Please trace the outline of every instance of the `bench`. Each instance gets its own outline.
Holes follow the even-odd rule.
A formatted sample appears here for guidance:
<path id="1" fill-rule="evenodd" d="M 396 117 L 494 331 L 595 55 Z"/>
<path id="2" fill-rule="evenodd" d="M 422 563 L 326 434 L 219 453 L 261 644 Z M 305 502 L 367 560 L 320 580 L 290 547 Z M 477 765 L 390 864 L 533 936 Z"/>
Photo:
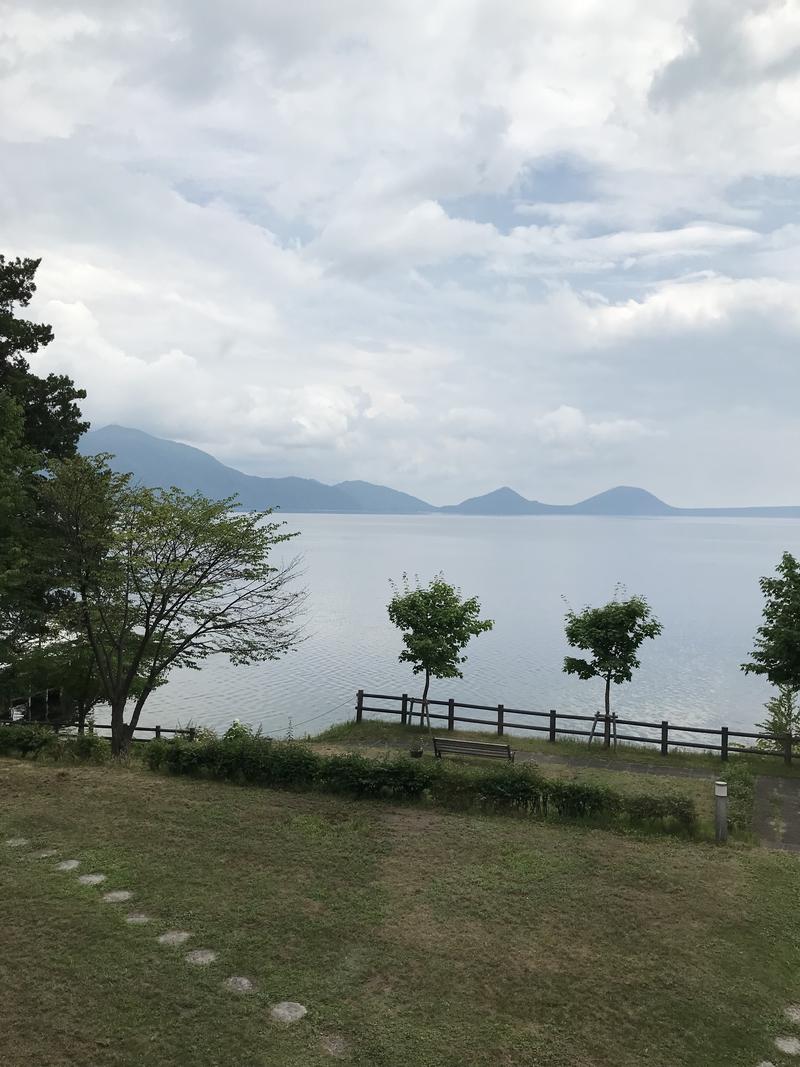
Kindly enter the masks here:
<path id="1" fill-rule="evenodd" d="M 440 758 L 447 753 L 455 755 L 477 756 L 483 758 L 496 758 L 505 759 L 514 762 L 516 753 L 508 744 L 493 743 L 434 737 L 433 741 L 436 758 Z"/>

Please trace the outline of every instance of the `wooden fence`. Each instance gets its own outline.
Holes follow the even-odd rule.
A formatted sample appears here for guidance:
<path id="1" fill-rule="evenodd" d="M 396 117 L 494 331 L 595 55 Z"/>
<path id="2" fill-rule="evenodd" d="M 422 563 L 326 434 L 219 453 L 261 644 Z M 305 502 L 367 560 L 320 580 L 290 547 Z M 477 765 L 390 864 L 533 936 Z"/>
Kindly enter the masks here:
<path id="1" fill-rule="evenodd" d="M 185 736 L 194 741 L 197 732 L 195 727 L 183 728 L 169 728 L 157 725 L 152 727 L 146 726 L 136 726 L 132 740 L 139 742 L 143 742 L 168 736 Z M 76 724 L 60 724 L 32 719 L 21 718 L 16 720 L 8 719 L 0 720 L 0 725 L 13 726 L 38 726 L 55 730 L 76 728 Z M 112 728 L 110 723 L 86 723 L 84 732 L 109 731 L 109 736 Z M 145 737 L 135 736 L 139 734 L 153 735 Z M 84 729 L 78 728 L 78 732 L 83 733 Z"/>
<path id="2" fill-rule="evenodd" d="M 501 737 L 506 730 L 530 731 L 547 735 L 548 741 L 554 742 L 560 737 L 602 738 L 605 748 L 618 741 L 659 746 L 661 756 L 667 756 L 670 749 L 698 749 L 720 753 L 721 759 L 727 761 L 730 751 L 769 756 L 781 755 L 788 765 L 792 760 L 792 735 L 749 732 L 733 730 L 726 726 L 716 729 L 680 725 L 666 720 L 652 722 L 619 718 L 616 714 L 591 716 L 560 713 L 553 709 L 546 712 L 509 708 L 502 704 L 492 706 L 428 699 L 427 718 L 446 723 L 448 730 L 454 730 L 459 723 L 489 727 Z M 421 713 L 422 701 L 407 694 L 397 695 L 370 693 L 359 690 L 356 697 L 356 721 L 361 722 L 365 712 L 383 715 L 398 715 L 402 724 L 411 724 L 413 715 Z M 739 739 L 768 741 L 779 747 L 775 749 L 761 749 L 739 743 Z M 492 718 L 479 718 L 455 713 L 460 711 L 492 713 Z M 618 727 L 639 729 L 650 733 L 620 733 Z M 684 733 L 693 737 L 708 736 L 708 741 L 683 739 Z M 382 701 L 383 707 L 364 702 Z M 591 728 L 583 728 L 583 724 L 591 724 Z"/>

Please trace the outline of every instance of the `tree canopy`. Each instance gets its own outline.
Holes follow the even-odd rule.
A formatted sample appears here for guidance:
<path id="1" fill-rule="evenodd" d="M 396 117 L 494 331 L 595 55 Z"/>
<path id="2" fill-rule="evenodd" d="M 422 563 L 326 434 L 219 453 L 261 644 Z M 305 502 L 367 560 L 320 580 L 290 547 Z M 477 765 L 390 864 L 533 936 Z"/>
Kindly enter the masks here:
<path id="1" fill-rule="evenodd" d="M 27 358 L 53 342 L 52 327 L 18 317 L 18 309 L 27 307 L 36 291 L 35 276 L 41 259 L 19 258 L 9 260 L 0 253 L 0 390 L 15 400 L 21 408 L 26 443 L 45 457 L 63 458 L 75 453 L 80 435 L 88 428 L 88 423 L 82 421 L 78 401 L 86 397 L 85 391 L 77 388 L 69 376 L 50 373 L 42 378 L 32 372 Z"/>
<path id="2" fill-rule="evenodd" d="M 53 475 L 45 490 L 50 524 L 61 540 L 62 584 L 75 592 L 75 598 L 61 609 L 60 622 L 64 632 L 84 633 L 92 651 L 99 681 L 112 710 L 112 749 L 119 753 L 127 747 L 149 694 L 177 667 L 196 668 L 211 654 L 222 654 L 238 665 L 275 659 L 296 646 L 299 638 L 296 622 L 304 592 L 294 584 L 298 562 L 272 563 L 272 552 L 295 537 L 269 518 L 270 512 L 233 513 L 234 499 L 215 501 L 176 489 L 158 490 L 130 486 L 130 476 L 111 472 L 103 456 L 77 457 L 53 463 Z M 133 702 L 127 723 L 124 716 L 129 699 Z"/>
<path id="3" fill-rule="evenodd" d="M 427 710 L 427 699 L 431 677 L 440 678 L 462 677 L 461 665 L 466 661 L 463 651 L 471 638 L 493 628 L 493 620 L 480 619 L 480 603 L 476 597 L 463 599 L 459 590 L 445 581 L 441 574 L 434 577 L 427 586 L 412 586 L 404 573 L 401 588 L 393 585 L 394 595 L 388 606 L 389 619 L 401 630 L 404 648 L 399 657 L 399 661 L 411 663 L 414 674 L 424 674 L 423 711 Z"/>
<path id="4" fill-rule="evenodd" d="M 626 600 L 615 599 L 600 607 L 587 607 L 578 613 L 570 609 L 566 616 L 565 633 L 569 646 L 592 653 L 590 658 L 565 657 L 563 670 L 584 680 L 599 677 L 605 681 L 605 715 L 610 713 L 610 685 L 630 681 L 634 670 L 639 668 L 638 650 L 645 640 L 654 638 L 662 632 L 662 625 L 653 615 L 647 602 L 642 596 L 633 596 Z"/>
<path id="5" fill-rule="evenodd" d="M 744 672 L 766 676 L 773 685 L 792 690 L 800 690 L 800 563 L 790 552 L 784 552 L 774 575 L 760 578 L 760 585 L 765 601 L 763 611 L 763 623 L 758 629 L 750 661 L 741 665 Z"/>

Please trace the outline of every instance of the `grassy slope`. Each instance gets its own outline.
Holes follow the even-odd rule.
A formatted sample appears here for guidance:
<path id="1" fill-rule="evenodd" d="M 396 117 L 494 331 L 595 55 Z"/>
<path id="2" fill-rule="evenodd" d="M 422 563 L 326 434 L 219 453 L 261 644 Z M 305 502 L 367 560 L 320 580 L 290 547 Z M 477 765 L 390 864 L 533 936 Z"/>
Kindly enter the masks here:
<path id="1" fill-rule="evenodd" d="M 718 773 L 726 767 L 717 755 L 698 750 L 670 750 L 668 757 L 662 757 L 658 747 L 620 743 L 617 748 L 604 749 L 601 743 L 589 744 L 563 739 L 552 744 L 543 738 L 506 734 L 502 739 L 492 732 L 458 731 L 448 733 L 445 726 L 438 724 L 430 733 L 471 740 L 484 740 L 492 742 L 507 742 L 518 751 L 587 758 L 608 763 L 633 762 L 650 764 L 657 767 L 673 767 Z M 372 719 L 365 719 L 359 724 L 352 720 L 336 724 L 310 739 L 315 742 L 330 742 L 342 744 L 368 744 L 377 743 L 392 747 L 405 746 L 420 736 L 429 748 L 427 727 L 403 726 L 398 722 Z M 750 768 L 754 774 L 782 777 L 800 777 L 800 759 L 787 766 L 780 755 L 758 755 L 731 753 L 730 765 L 741 764 Z"/>
<path id="2" fill-rule="evenodd" d="M 548 1067 L 703 1067 L 748 1065 L 763 1059 L 777 1030 L 782 1004 L 799 999 L 800 915 L 796 909 L 797 859 L 753 849 L 721 849 L 669 839 L 638 839 L 585 828 L 355 802 L 150 775 L 142 771 L 1 761 L 0 834 L 22 833 L 109 875 L 108 888 L 133 888 L 137 905 L 159 920 L 148 928 L 126 926 L 122 909 L 99 903 L 97 890 L 78 886 L 74 877 L 4 847 L 0 852 L 0 878 L 6 911 L 0 950 L 0 1018 L 4 1066 L 61 1067 L 66 1064 L 303 1067 L 332 1062 L 319 1043 L 328 1034 L 347 1040 L 347 1062 L 373 1067 L 455 1067 L 464 1063 Z M 178 951 L 158 947 L 154 936 L 173 925 L 195 932 L 193 945 L 217 948 L 221 961 L 204 972 L 188 967 Z M 268 1021 L 268 1004 L 294 998 L 310 1007 L 307 1019 L 288 1030 Z M 218 988 L 228 974 L 246 974 L 258 982 L 259 995 L 241 999 Z"/>

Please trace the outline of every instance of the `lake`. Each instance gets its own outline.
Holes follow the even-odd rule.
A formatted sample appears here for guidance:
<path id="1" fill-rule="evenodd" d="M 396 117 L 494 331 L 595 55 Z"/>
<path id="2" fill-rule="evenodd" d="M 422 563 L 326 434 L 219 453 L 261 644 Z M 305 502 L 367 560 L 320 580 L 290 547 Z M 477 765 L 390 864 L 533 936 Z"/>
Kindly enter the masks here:
<path id="1" fill-rule="evenodd" d="M 602 683 L 563 675 L 561 662 L 568 651 L 562 632 L 566 603 L 577 609 L 610 600 L 616 583 L 647 597 L 665 629 L 661 637 L 642 648 L 642 665 L 631 684 L 613 688 L 612 708 L 626 717 L 748 729 L 761 718 L 770 689 L 762 679 L 744 675 L 738 667 L 748 656 L 761 615 L 760 576 L 772 571 L 784 549 L 800 554 L 800 521 L 785 519 L 522 517 L 283 515 L 290 529 L 302 532 L 292 547 L 305 558 L 304 583 L 309 590 L 304 643 L 281 662 L 238 668 L 215 658 L 198 671 L 175 671 L 167 685 L 150 696 L 141 724 L 226 726 L 234 717 L 280 736 L 291 726 L 295 737 L 351 716 L 356 690 L 417 694 L 421 688 L 408 667 L 399 663 L 400 635 L 388 622 L 389 581 L 405 572 L 427 579 L 440 570 L 466 594 L 479 596 L 485 616 L 495 619 L 495 629 L 472 640 L 462 680 L 433 681 L 431 697 L 591 715 L 602 707 Z"/>

